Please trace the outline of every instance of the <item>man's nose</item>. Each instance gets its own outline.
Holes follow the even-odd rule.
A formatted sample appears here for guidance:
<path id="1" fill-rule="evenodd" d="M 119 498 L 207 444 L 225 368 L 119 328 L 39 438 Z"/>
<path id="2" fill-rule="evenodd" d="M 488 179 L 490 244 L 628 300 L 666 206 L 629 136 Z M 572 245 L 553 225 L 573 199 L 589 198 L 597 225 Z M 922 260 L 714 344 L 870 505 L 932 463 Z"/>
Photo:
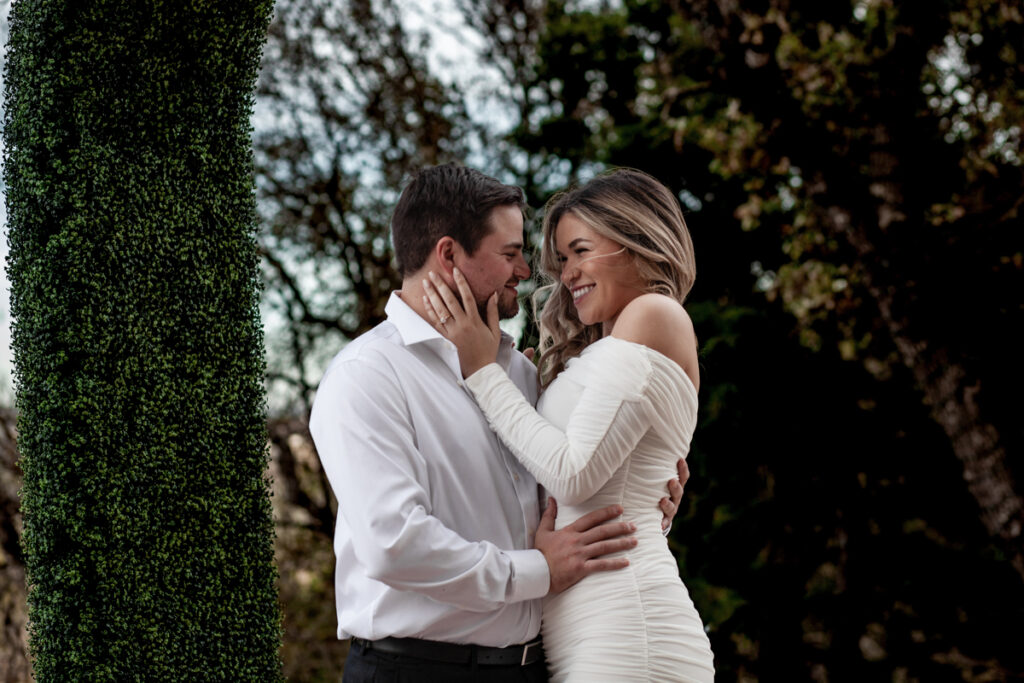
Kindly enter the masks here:
<path id="1" fill-rule="evenodd" d="M 524 256 L 520 255 L 518 259 L 514 273 L 516 277 L 521 280 L 524 280 L 530 277 L 531 273 L 531 269 L 526 261 Z"/>

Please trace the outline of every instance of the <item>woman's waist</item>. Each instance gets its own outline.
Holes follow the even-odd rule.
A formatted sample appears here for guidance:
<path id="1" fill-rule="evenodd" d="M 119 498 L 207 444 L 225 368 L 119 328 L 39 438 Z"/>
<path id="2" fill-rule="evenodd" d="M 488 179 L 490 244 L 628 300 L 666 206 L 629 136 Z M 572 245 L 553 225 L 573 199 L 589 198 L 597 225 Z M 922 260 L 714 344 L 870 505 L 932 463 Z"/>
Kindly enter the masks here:
<path id="1" fill-rule="evenodd" d="M 641 502 L 616 499 L 599 500 L 595 498 L 578 505 L 564 505 L 559 503 L 555 524 L 556 529 L 560 529 L 570 525 L 589 513 L 602 509 L 610 505 L 620 505 L 623 509 L 623 513 L 605 523 L 627 522 L 636 524 L 638 533 L 654 532 L 661 537 L 662 533 L 661 524 L 663 520 L 663 513 L 659 506 L 660 498 L 653 497 Z"/>
<path id="2" fill-rule="evenodd" d="M 621 521 L 632 522 L 636 523 L 636 530 L 631 534 L 637 541 L 637 545 L 625 550 L 603 556 L 604 557 L 628 557 L 633 564 L 635 558 L 643 556 L 647 557 L 652 553 L 663 555 L 663 559 L 667 559 L 672 567 L 676 567 L 675 560 L 669 549 L 667 540 L 661 528 L 661 515 L 659 514 L 647 519 L 633 520 L 626 515 L 610 520 L 606 524 L 616 523 Z M 556 528 L 561 528 L 572 523 L 575 519 L 556 520 Z"/>
<path id="3" fill-rule="evenodd" d="M 649 598 L 692 607 L 688 592 L 680 575 L 678 566 L 662 537 L 662 543 L 645 544 L 643 540 L 635 548 L 606 556 L 611 557 L 626 556 L 631 562 L 623 569 L 592 573 L 561 593 L 548 595 L 544 600 L 544 609 L 557 605 L 567 608 L 573 604 L 579 609 L 591 609 L 594 602 L 623 601 L 630 605 L 635 605 Z"/>
<path id="4" fill-rule="evenodd" d="M 659 504 L 661 499 L 669 495 L 668 482 L 677 475 L 673 467 L 672 472 L 644 472 L 641 477 L 637 468 L 628 469 L 625 465 L 597 491 L 587 499 L 574 504 L 558 501 L 559 512 L 556 525 L 567 525 L 589 513 L 611 505 L 620 505 L 624 511 L 620 519 L 638 524 L 654 519 L 660 525 L 662 514 Z"/>

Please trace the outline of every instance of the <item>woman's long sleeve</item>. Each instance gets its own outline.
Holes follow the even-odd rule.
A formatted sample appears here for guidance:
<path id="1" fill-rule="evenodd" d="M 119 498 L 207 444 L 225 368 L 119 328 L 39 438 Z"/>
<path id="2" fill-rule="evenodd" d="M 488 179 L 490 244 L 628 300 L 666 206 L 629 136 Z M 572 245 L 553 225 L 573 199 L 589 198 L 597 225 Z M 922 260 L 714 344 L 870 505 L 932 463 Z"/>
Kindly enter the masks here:
<path id="1" fill-rule="evenodd" d="M 575 505 L 593 496 L 622 464 L 652 425 L 651 406 L 645 393 L 652 371 L 651 363 L 640 346 L 634 345 L 615 345 L 593 351 L 602 356 L 587 359 L 601 368 L 600 376 L 585 385 L 563 431 L 538 414 L 497 364 L 486 366 L 466 379 L 466 383 L 497 434 L 540 483 L 561 502 Z"/>

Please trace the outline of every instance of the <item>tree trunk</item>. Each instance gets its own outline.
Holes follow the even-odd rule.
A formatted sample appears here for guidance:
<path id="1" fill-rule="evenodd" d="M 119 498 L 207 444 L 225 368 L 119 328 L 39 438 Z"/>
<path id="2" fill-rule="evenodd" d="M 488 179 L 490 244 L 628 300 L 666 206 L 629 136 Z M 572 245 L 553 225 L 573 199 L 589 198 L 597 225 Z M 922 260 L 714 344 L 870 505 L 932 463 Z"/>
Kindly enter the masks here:
<path id="1" fill-rule="evenodd" d="M 981 521 L 990 535 L 997 539 L 1024 581 L 1024 557 L 1021 546 L 1021 534 L 1024 527 L 1024 501 L 1015 488 L 1015 482 L 1007 464 L 1007 452 L 1000 442 L 998 431 L 981 413 L 976 399 L 981 390 L 980 381 L 970 381 L 963 366 L 948 356 L 944 349 L 933 349 L 926 341 L 915 341 L 905 334 L 905 322 L 893 318 L 891 296 L 873 289 L 880 308 L 905 365 L 912 370 L 933 417 L 944 430 L 963 469 L 963 475 L 969 491 L 979 505 Z"/>
<path id="2" fill-rule="evenodd" d="M 21 476 L 17 464 L 16 429 L 16 413 L 9 409 L 0 407 L 0 680 L 9 683 L 27 683 L 31 680 L 28 654 L 27 611 L 27 590 L 24 564 L 20 547 L 21 516 L 19 511 L 18 492 L 21 486 Z"/>
<path id="3" fill-rule="evenodd" d="M 865 278 L 903 363 L 911 370 L 935 421 L 941 426 L 963 468 L 963 475 L 969 491 L 978 504 L 982 524 L 1010 559 L 1015 569 L 1024 581 L 1024 556 L 1021 545 L 1021 537 L 1024 526 L 1024 501 L 1017 489 L 996 427 L 982 415 L 977 399 L 982 388 L 980 382 L 970 380 L 961 360 L 951 356 L 947 350 L 925 339 L 916 338 L 907 319 L 895 312 L 894 288 L 880 285 L 872 274 L 885 271 L 874 267 Z M 843 208 L 831 207 L 829 220 L 865 260 L 875 258 L 875 246 Z M 885 198 L 878 211 L 879 224 L 886 228 L 898 213 L 898 190 L 895 184 L 881 181 L 875 185 L 876 193 Z M 881 163 L 888 170 L 894 167 L 888 163 Z"/>

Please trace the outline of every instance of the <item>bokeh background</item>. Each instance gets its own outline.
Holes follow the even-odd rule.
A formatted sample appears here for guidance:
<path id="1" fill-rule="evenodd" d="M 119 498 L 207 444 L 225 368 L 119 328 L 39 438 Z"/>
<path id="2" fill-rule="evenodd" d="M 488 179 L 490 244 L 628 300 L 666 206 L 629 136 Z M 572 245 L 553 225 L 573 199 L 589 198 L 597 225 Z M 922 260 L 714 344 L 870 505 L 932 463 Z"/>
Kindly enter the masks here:
<path id="1" fill-rule="evenodd" d="M 335 640 L 332 537 L 335 505 L 307 433 L 307 415 L 321 371 L 344 343 L 381 321 L 388 292 L 397 285 L 387 235 L 389 213 L 409 173 L 422 166 L 458 160 L 523 188 L 538 217 L 550 194 L 612 166 L 634 166 L 657 176 L 679 196 L 697 247 L 698 279 L 688 304 L 701 343 L 701 417 L 690 458 L 691 479 L 671 537 L 682 575 L 709 629 L 720 681 L 1024 681 L 1024 427 L 1021 419 L 1024 161 L 1024 11 L 1016 0 L 761 0 L 352 0 L 278 0 L 258 87 L 253 121 L 268 367 L 268 417 L 287 677 L 297 681 L 338 681 L 347 644 Z M 0 402 L 0 681 L 30 681 L 26 645 L 25 577 L 21 562 L 16 427 L 4 312 Z M 527 346 L 536 334 L 528 315 L 507 323 Z"/>

